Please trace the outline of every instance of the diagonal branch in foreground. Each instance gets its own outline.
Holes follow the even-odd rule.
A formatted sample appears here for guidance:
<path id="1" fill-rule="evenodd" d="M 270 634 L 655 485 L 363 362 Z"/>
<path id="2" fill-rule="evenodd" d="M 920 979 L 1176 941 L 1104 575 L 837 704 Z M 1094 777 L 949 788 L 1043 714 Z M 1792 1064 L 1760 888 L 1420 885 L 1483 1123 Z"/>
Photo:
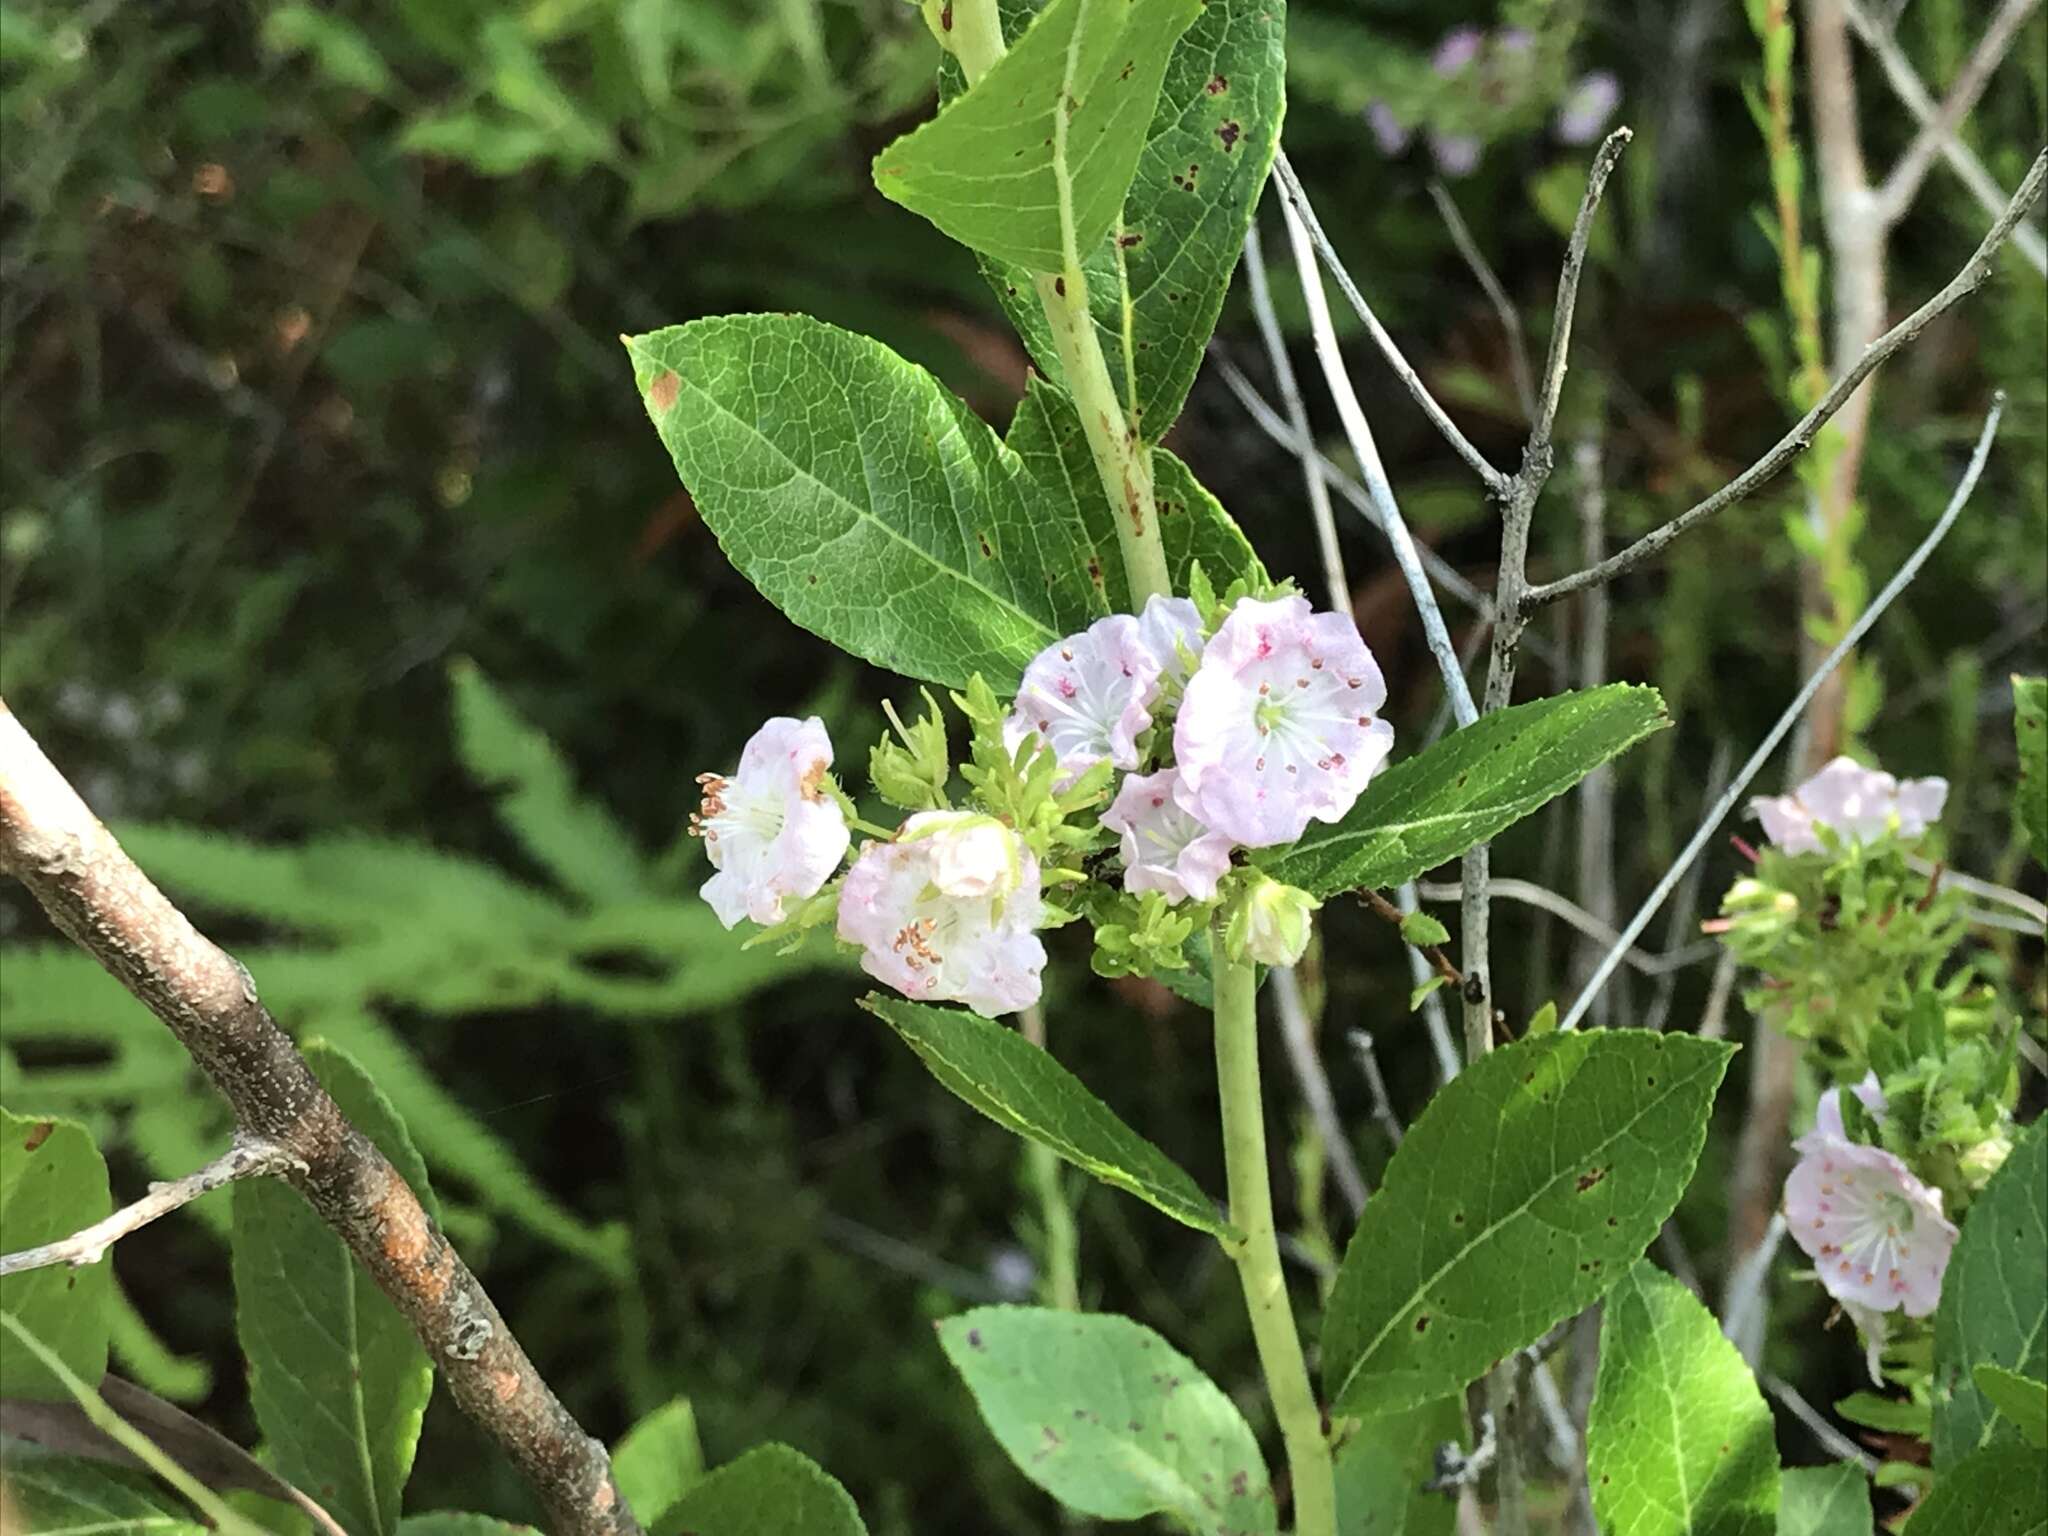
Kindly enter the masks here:
<path id="1" fill-rule="evenodd" d="M 1992 258 L 2038 198 L 2048 177 L 2048 149 L 2041 151 L 2015 194 L 1964 267 L 1945 287 L 1870 346 L 1830 387 L 1825 395 L 1765 455 L 1707 498 L 1603 561 L 1568 576 L 1529 588 L 1520 595 L 1524 615 L 1595 585 L 1607 583 L 1654 558 L 1688 530 L 1766 484 L 1815 441 L 1822 427 L 1844 406 L 1860 384 L 1885 361 L 1919 335 L 1935 319 L 1980 287 L 1992 275 Z"/>
<path id="2" fill-rule="evenodd" d="M 0 1256 L 0 1278 L 62 1263 L 75 1267 L 99 1262 L 114 1242 L 202 1196 L 237 1180 L 279 1174 L 298 1166 L 290 1153 L 277 1144 L 238 1134 L 229 1151 L 193 1173 L 176 1180 L 152 1184 L 144 1197 L 69 1237 L 37 1247 Z"/>
<path id="3" fill-rule="evenodd" d="M 229 1102 L 241 1138 L 279 1153 L 285 1177 L 347 1246 L 411 1325 L 464 1412 L 499 1443 L 537 1493 L 558 1536 L 638 1536 L 639 1526 L 619 1494 L 603 1446 L 586 1434 L 537 1372 L 483 1288 L 376 1146 L 348 1121 L 260 1000 L 248 971 L 200 933 L 131 860 L 0 700 L 0 870 L 23 881 L 61 932 L 85 949 L 167 1026 Z"/>

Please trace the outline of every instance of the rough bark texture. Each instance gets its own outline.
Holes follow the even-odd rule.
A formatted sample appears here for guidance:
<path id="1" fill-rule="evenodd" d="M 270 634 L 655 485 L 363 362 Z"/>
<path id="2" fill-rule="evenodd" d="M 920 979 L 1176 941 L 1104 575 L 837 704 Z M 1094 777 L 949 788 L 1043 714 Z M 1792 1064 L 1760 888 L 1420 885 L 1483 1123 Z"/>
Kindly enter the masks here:
<path id="1" fill-rule="evenodd" d="M 262 1003 L 247 969 L 201 934 L 136 866 L 0 700 L 0 868 L 27 885 L 57 928 L 93 956 L 170 1029 L 229 1102 L 241 1131 L 282 1147 L 299 1164 L 283 1174 L 350 1249 L 411 1324 L 461 1408 L 502 1445 L 544 1502 L 551 1528 L 565 1536 L 633 1536 L 639 1529 L 613 1484 L 604 1447 L 586 1434 L 541 1378 L 484 1290 L 386 1158 L 342 1113 Z"/>

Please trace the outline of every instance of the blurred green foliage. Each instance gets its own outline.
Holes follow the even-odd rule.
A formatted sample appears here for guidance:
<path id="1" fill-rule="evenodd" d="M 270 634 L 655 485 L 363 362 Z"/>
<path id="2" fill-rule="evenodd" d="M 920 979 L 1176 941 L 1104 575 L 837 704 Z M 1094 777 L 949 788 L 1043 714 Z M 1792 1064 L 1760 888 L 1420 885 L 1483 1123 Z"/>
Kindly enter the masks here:
<path id="1" fill-rule="evenodd" d="M 847 765 L 867 758 L 852 703 L 907 688 L 855 668 L 782 620 L 726 564 L 645 428 L 615 336 L 720 311 L 800 309 L 880 338 L 1002 420 L 1020 393 L 1025 361 L 966 255 L 871 191 L 872 152 L 929 110 L 936 48 L 898 0 L 359 0 L 343 6 L 7 0 L 0 16 L 0 690 L 151 871 L 247 963 L 290 1027 L 345 1044 L 400 1107 L 445 1196 L 451 1226 L 551 1381 L 603 1435 L 685 1395 L 714 1465 L 771 1436 L 809 1452 L 849 1484 L 874 1531 L 1052 1529 L 1049 1508 L 988 1442 L 925 1323 L 1031 1286 L 1019 1154 L 851 1005 L 853 981 L 734 946 L 691 895 L 699 870 L 680 832 L 696 771 L 725 766 L 763 714 L 822 713 Z M 1647 529 L 1722 482 L 1783 429 L 1792 353 L 1775 251 L 1747 211 L 1768 203 L 1770 169 L 1741 93 L 1760 68 L 1754 37 L 1714 5 L 1295 0 L 1286 147 L 1379 312 L 1484 452 L 1511 463 L 1523 431 L 1499 323 L 1425 193 L 1427 155 L 1383 156 L 1360 113 L 1373 101 L 1482 143 L 1475 171 L 1446 185 L 1539 346 L 1587 155 L 1552 134 L 1558 100 L 1588 69 L 1611 71 L 1636 139 L 1615 182 L 1582 304 L 1561 440 L 1602 437 L 1611 542 Z M 1938 515 L 1994 384 L 2013 400 L 1974 509 L 1868 650 L 1858 712 L 1887 768 L 1951 777 L 1948 847 L 1957 867 L 2033 886 L 2011 838 L 2008 670 L 2040 671 L 2048 595 L 2048 293 L 2011 253 L 1991 284 L 1880 377 L 1856 559 L 1881 580 Z M 1749 747 L 1795 686 L 1798 483 L 1789 476 L 1614 592 L 1610 673 L 1661 687 L 1678 725 L 1623 764 L 1619 888 L 1639 895 L 1694 825 L 1715 746 Z M 6 1103 L 90 1120 L 121 1191 L 204 1162 L 225 1125 L 173 1045 L 9 891 L 0 894 Z M 1204 1020 L 1155 989 L 1098 980 L 1058 941 L 1048 1012 L 1063 1062 L 1209 1188 L 1222 1184 Z M 246 1439 L 252 1426 L 233 1346 L 220 1202 L 122 1245 L 116 1362 Z M 1228 1265 L 1163 1217 L 1097 1192 L 1079 1208 L 1083 1300 L 1132 1312 L 1237 1387 L 1256 1376 Z M 1339 1031 L 1373 1027 L 1396 1108 L 1411 1117 L 1435 1082 L 1394 932 L 1337 903 L 1323 923 L 1330 1069 L 1371 1178 L 1388 1155 Z M 1294 466 L 1206 379 L 1170 443 L 1239 518 L 1276 575 L 1317 572 Z M 1494 557 L 1488 505 L 1366 349 L 1351 361 L 1417 532 L 1484 585 Z M 1403 741 L 1420 740 L 1439 690 L 1390 562 L 1357 522 L 1345 528 L 1362 627 L 1388 674 Z M 2036 15 L 1965 132 L 2007 187 L 2048 135 L 2048 20 Z M 412 1499 L 530 1518 L 525 1492 L 443 1398 L 430 1409 Z M 1939 166 L 1892 250 L 1895 308 L 1930 294 L 1974 247 L 1985 216 Z M 1496 943 L 1514 1017 L 1563 992 L 1573 939 L 1546 919 L 1503 905 Z M 1531 65 L 1486 102 L 1443 91 L 1431 57 L 1463 25 L 1532 33 Z M 1855 1386 L 1856 1360 L 1791 1296 L 1769 1362 L 1821 1402 Z M 1968 0 L 1915 0 L 1900 40 L 1939 88 L 1982 25 Z M 1739 1103 L 1732 1092 L 1675 1230 L 1712 1266 Z M 1576 822 L 1564 802 L 1505 841 L 1496 865 L 1564 887 Z M 1539 575 L 1579 562 L 1565 473 L 1535 531 Z M 1310 1238 L 1338 1223 L 1306 1155 L 1280 1208 Z M 1871 71 L 1865 132 L 1881 166 L 1911 133 Z M 2040 951 L 2001 935 L 2001 961 L 2040 1007 Z M 1617 992 L 1616 1021 L 1638 1017 L 1657 989 L 1637 978 Z M 1679 980 L 1672 1019 L 1697 1018 L 1707 976 Z M 1248 363 L 1257 340 L 1228 312 L 1220 346 Z M 1542 639 L 1569 647 L 1577 615 L 1558 609 Z M 1568 680 L 1532 659 L 1532 691 Z M 1303 309 L 1276 269 L 1283 318 Z"/>

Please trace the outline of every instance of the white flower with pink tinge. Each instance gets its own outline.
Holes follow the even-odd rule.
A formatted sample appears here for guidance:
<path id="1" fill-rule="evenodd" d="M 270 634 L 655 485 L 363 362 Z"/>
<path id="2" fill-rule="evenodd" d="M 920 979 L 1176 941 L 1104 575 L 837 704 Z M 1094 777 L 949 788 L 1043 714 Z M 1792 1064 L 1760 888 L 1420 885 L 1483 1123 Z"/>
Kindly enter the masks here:
<path id="1" fill-rule="evenodd" d="M 787 899 L 813 896 L 835 872 L 851 843 L 841 804 L 824 786 L 834 752 L 821 720 L 777 717 L 766 721 L 746 744 L 734 775 L 699 774 L 704 803 L 690 821 L 690 834 L 701 837 L 716 873 L 700 891 L 728 930 L 745 917 L 765 926 L 783 921 Z"/>
<path id="2" fill-rule="evenodd" d="M 840 889 L 837 936 L 862 948 L 862 968 L 876 980 L 919 1002 L 961 1002 L 992 1018 L 1036 1003 L 1047 953 L 1034 931 L 1041 918 L 1040 872 L 1036 858 L 1009 829 L 989 818 L 930 811 L 909 818 L 895 841 L 870 843 L 862 850 Z M 998 850 L 988 832 L 992 827 L 1003 840 Z"/>
<path id="3" fill-rule="evenodd" d="M 1158 696 L 1162 664 L 1145 642 L 1137 618 L 1119 614 L 1099 620 L 1082 633 L 1061 640 L 1043 650 L 1025 669 L 1012 713 L 1004 724 L 1004 743 L 1013 752 L 1026 737 L 1034 733 L 1049 745 L 1058 761 L 1063 786 L 1104 758 L 1123 770 L 1138 766 L 1137 738 L 1151 726 L 1150 706 Z"/>
<path id="4" fill-rule="evenodd" d="M 1803 1156 L 1786 1182 L 1783 1205 L 1790 1235 L 1813 1260 L 1827 1292 L 1846 1306 L 1879 1314 L 1902 1309 L 1908 1317 L 1926 1317 L 1935 1310 L 1958 1229 L 1944 1217 L 1941 1192 L 1919 1181 L 1899 1158 L 1882 1148 L 1852 1142 L 1844 1136 L 1838 1089 L 1829 1089 L 1822 1097 L 1814 1129 L 1795 1144 Z M 1871 1078 L 1854 1090 L 1874 1115 L 1883 1115 L 1884 1100 Z"/>
<path id="5" fill-rule="evenodd" d="M 1233 844 L 1229 838 L 1210 829 L 1180 806 L 1174 797 L 1179 784 L 1178 770 L 1168 769 L 1148 775 L 1127 775 L 1112 806 L 1100 815 L 1102 824 L 1121 834 L 1121 854 L 1125 867 L 1124 888 L 1133 894 L 1159 890 L 1171 905 L 1189 899 L 1204 903 L 1215 898 L 1218 882 L 1229 869 Z"/>
<path id="6" fill-rule="evenodd" d="M 1184 684 L 1191 672 L 1191 663 L 1198 663 L 1204 645 L 1200 613 L 1191 599 L 1156 595 L 1148 599 L 1139 618 L 1141 639 L 1159 663 L 1163 679 Z M 1190 661 L 1181 660 L 1184 652 Z"/>
<path id="7" fill-rule="evenodd" d="M 1387 696 L 1383 676 L 1351 619 L 1336 613 L 1312 613 L 1307 599 L 1295 596 L 1269 601 L 1241 600 L 1208 643 L 1181 705 L 1173 734 L 1181 807 L 1210 828 L 1249 848 L 1294 842 L 1312 820 L 1336 823 L 1348 811 L 1392 747 L 1393 730 L 1377 713 Z"/>
<path id="8" fill-rule="evenodd" d="M 1888 773 L 1863 767 L 1847 757 L 1837 757 L 1787 796 L 1753 798 L 1749 805 L 1773 844 L 1792 855 L 1822 850 L 1816 827 L 1829 826 L 1845 841 L 1866 842 L 1885 835 L 1895 823 L 1900 837 L 1917 838 L 1942 815 L 1949 784 L 1939 777 L 1900 782 Z"/>

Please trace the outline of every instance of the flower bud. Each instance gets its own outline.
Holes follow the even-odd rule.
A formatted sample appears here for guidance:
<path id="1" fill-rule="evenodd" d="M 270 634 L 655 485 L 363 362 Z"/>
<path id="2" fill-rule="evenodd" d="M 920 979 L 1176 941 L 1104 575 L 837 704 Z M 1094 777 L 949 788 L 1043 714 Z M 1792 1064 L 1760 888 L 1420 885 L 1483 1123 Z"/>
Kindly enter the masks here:
<path id="1" fill-rule="evenodd" d="M 1254 873 L 1251 883 L 1241 889 L 1225 930 L 1226 947 L 1233 957 L 1277 966 L 1297 963 L 1307 946 L 1312 928 L 1312 915 L 1321 904 L 1305 891 L 1279 882 L 1261 873 Z"/>

